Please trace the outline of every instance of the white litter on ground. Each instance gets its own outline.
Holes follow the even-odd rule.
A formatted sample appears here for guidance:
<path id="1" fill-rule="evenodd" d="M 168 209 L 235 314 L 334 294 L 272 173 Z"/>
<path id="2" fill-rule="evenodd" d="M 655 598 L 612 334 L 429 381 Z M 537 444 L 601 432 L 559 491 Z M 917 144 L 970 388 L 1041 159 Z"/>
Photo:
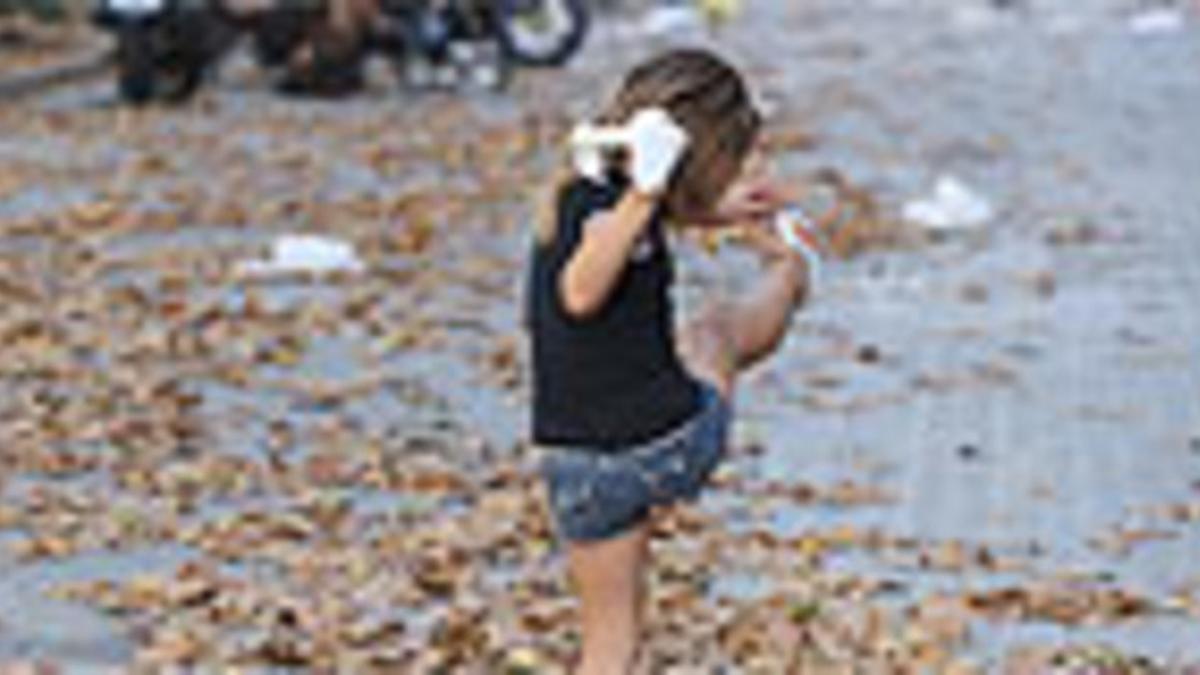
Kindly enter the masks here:
<path id="1" fill-rule="evenodd" d="M 362 271 L 365 267 L 362 261 L 358 258 L 352 245 L 343 241 L 315 235 L 284 235 L 272 242 L 271 254 L 268 260 L 253 260 L 243 261 L 238 268 L 242 271 L 253 274 L 264 274 L 298 272 Z"/>
<path id="2" fill-rule="evenodd" d="M 973 191 L 958 179 L 952 176 L 941 176 L 937 182 L 933 193 L 929 198 L 910 201 L 903 207 L 903 219 L 916 223 L 934 231 L 948 231 L 978 228 L 994 218 L 995 212 L 989 201 Z"/>
<path id="3" fill-rule="evenodd" d="M 956 29 L 966 32 L 976 32 L 988 30 L 997 27 L 1005 18 L 1002 13 L 988 6 L 963 5 L 954 9 L 950 15 L 952 24 Z"/>
<path id="4" fill-rule="evenodd" d="M 1128 22 L 1128 27 L 1131 32 L 1136 35 L 1148 36 L 1178 33 L 1184 28 L 1185 18 L 1182 11 L 1174 8 L 1162 8 L 1142 12 L 1132 16 Z"/>

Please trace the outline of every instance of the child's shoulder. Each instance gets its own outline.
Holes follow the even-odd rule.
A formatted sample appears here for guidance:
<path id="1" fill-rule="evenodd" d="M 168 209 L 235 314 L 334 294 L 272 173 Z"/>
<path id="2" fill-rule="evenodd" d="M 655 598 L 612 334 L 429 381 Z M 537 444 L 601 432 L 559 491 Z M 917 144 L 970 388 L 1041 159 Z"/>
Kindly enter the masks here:
<path id="1" fill-rule="evenodd" d="M 627 188 L 627 182 L 620 175 L 612 175 L 604 180 L 596 180 L 592 178 L 580 176 L 575 177 L 565 183 L 559 194 L 560 213 L 565 219 L 585 217 L 595 211 L 610 208 L 618 201 Z"/>
<path id="2" fill-rule="evenodd" d="M 545 248 L 545 244 L 554 243 L 556 250 L 570 250 L 581 238 L 584 225 L 594 214 L 612 208 L 619 200 L 626 188 L 627 182 L 616 176 L 609 180 L 600 181 L 580 176 L 573 176 L 559 184 L 547 206 L 552 208 L 548 218 L 543 218 L 541 227 L 548 227 L 549 231 L 539 230 L 539 248 Z"/>

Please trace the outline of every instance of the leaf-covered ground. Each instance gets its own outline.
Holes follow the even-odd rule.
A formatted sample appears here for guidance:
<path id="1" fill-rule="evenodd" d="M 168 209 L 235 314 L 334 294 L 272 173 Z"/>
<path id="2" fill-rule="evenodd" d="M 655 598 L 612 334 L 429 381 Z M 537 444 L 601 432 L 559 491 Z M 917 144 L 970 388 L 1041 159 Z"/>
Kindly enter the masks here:
<path id="1" fill-rule="evenodd" d="M 107 86 L 77 88 L 0 108 L 0 660 L 0 672 L 162 671 L 181 664 L 335 672 L 564 672 L 578 643 L 572 598 L 532 471 L 536 457 L 523 441 L 527 386 L 519 312 L 520 277 L 533 202 L 568 126 L 650 42 L 606 26 L 569 71 L 529 74 L 508 97 L 413 96 L 384 88 L 344 103 L 298 103 L 272 98 L 252 73 L 234 72 L 184 109 L 132 111 L 109 106 Z M 783 176 L 835 172 L 850 182 L 861 219 L 855 240 L 780 356 L 744 383 L 732 456 L 705 501 L 657 524 L 648 672 L 1177 673 L 1200 660 L 1200 408 L 1195 351 L 1200 345 L 1196 267 L 1195 129 L 1183 110 L 1200 102 L 1194 29 L 1150 40 L 1126 34 L 1120 8 L 1086 2 L 1072 14 L 1014 14 L 820 3 L 759 3 L 720 37 L 776 110 L 769 133 Z M 940 173 L 963 175 L 999 208 L 986 228 L 935 238 L 899 224 L 897 213 Z M 363 269 L 329 274 L 261 274 L 245 262 L 264 259 L 279 236 L 316 233 L 353 244 Z M 753 274 L 735 247 L 683 242 L 683 311 Z"/>

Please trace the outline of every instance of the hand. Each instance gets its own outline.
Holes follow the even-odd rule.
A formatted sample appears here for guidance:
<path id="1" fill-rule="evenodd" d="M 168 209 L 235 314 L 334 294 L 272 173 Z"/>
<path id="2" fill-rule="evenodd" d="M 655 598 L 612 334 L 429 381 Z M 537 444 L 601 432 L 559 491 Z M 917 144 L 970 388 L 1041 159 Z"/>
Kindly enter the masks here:
<path id="1" fill-rule="evenodd" d="M 755 251 L 767 261 L 802 264 L 806 283 L 811 286 L 821 274 L 822 260 L 829 252 L 823 233 L 817 229 L 818 225 L 795 206 L 771 212 L 769 218 L 744 219 L 738 222 L 738 239 Z"/>
<path id="2" fill-rule="evenodd" d="M 674 122 L 666 111 L 656 108 L 638 111 L 626 128 L 628 139 L 627 145 L 631 156 L 630 176 L 636 190 L 647 195 L 659 195 L 666 189 L 674 172 L 685 153 L 690 140 L 686 131 Z"/>
<path id="3" fill-rule="evenodd" d="M 772 181 L 764 177 L 758 177 L 742 180 L 730 187 L 716 207 L 713 222 L 717 224 L 732 225 L 748 221 L 763 220 L 772 216 L 786 203 L 786 198 L 780 188 Z"/>
<path id="4" fill-rule="evenodd" d="M 797 257 L 797 251 L 787 244 L 773 226 L 771 219 L 759 219 L 751 222 L 743 221 L 743 225 L 736 230 L 736 238 L 738 242 L 746 246 L 767 260 L 778 259 L 793 259 Z"/>

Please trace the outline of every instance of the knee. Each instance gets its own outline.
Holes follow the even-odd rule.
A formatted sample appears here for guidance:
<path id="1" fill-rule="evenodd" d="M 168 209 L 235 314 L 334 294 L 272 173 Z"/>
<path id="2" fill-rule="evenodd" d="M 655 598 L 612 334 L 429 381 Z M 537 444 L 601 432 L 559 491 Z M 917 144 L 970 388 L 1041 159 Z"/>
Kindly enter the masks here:
<path id="1" fill-rule="evenodd" d="M 713 348 L 731 352 L 735 344 L 735 333 L 733 323 L 735 311 L 734 303 L 727 301 L 716 301 L 705 308 L 695 322 L 694 329 L 697 334 L 697 338 Z"/>
<path id="2" fill-rule="evenodd" d="M 732 392 L 733 383 L 738 367 L 736 336 L 732 322 L 733 312 L 730 303 L 714 303 L 688 324 L 680 338 L 680 353 L 685 365 L 692 375 L 712 385 L 728 398 Z"/>

